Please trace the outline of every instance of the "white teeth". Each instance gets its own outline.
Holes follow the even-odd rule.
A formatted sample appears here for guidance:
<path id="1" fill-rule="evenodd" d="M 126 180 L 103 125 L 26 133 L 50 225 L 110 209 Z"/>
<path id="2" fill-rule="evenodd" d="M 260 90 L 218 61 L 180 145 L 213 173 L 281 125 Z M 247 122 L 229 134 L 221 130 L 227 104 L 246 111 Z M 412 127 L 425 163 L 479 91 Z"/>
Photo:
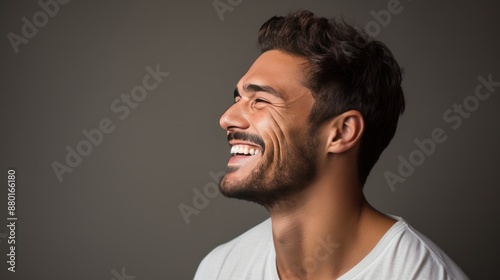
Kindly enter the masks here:
<path id="1" fill-rule="evenodd" d="M 238 154 L 253 155 L 257 155 L 259 152 L 259 150 L 254 148 L 250 148 L 249 146 L 245 145 L 233 145 L 230 150 L 230 153 L 233 155 Z"/>
<path id="2" fill-rule="evenodd" d="M 232 154 L 236 154 L 238 151 L 238 147 L 236 146 L 232 146 L 231 149 L 230 153 Z"/>

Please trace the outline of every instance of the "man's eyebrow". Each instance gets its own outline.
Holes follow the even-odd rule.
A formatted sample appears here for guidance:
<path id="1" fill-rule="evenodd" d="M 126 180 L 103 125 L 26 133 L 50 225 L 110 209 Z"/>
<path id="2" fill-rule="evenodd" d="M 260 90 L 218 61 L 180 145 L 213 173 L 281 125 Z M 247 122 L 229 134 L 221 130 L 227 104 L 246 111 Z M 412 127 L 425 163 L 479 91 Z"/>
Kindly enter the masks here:
<path id="1" fill-rule="evenodd" d="M 263 85 L 249 84 L 247 84 L 243 86 L 244 91 L 249 92 L 265 92 L 270 94 L 274 96 L 283 100 L 285 100 L 284 96 L 278 91 L 273 88 L 269 86 Z M 239 93 L 237 89 L 235 91 L 235 96 L 239 95 Z"/>

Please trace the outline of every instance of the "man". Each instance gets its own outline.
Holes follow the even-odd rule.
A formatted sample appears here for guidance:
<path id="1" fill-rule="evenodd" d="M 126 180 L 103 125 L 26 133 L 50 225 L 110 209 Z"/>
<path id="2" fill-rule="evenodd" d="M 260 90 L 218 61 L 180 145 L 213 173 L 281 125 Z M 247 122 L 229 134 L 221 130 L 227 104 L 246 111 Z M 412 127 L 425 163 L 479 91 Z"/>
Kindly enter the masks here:
<path id="1" fill-rule="evenodd" d="M 234 94 L 235 102 L 220 119 L 220 125 L 226 130 L 231 150 L 227 171 L 220 184 L 220 190 L 225 196 L 252 201 L 261 204 L 269 211 L 271 218 L 258 225 L 235 239 L 214 249 L 200 264 L 195 279 L 454 279 L 468 279 L 458 266 L 432 242 L 411 227 L 401 218 L 381 213 L 368 204 L 363 194 L 363 187 L 370 171 L 394 135 L 399 117 L 405 106 L 401 85 L 402 73 L 391 53 L 384 44 L 371 40 L 363 33 L 343 21 L 332 21 L 314 16 L 311 12 L 303 11 L 284 17 L 273 17 L 261 27 L 258 39 L 262 54 L 238 83 Z"/>

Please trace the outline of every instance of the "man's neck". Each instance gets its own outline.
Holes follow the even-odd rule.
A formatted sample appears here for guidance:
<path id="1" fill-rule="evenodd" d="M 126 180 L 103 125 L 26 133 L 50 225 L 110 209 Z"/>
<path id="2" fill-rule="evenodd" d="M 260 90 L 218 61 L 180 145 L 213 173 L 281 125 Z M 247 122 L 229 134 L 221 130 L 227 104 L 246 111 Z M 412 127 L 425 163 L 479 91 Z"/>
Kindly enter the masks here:
<path id="1" fill-rule="evenodd" d="M 361 186 L 344 184 L 344 182 L 338 182 L 333 186 L 321 182 L 317 182 L 297 197 L 291 207 L 277 211 L 271 211 L 273 238 L 277 257 L 276 262 L 280 279 L 333 279 L 341 276 L 362 260 L 374 247 L 395 221 L 377 211 L 368 204 L 363 195 Z"/>

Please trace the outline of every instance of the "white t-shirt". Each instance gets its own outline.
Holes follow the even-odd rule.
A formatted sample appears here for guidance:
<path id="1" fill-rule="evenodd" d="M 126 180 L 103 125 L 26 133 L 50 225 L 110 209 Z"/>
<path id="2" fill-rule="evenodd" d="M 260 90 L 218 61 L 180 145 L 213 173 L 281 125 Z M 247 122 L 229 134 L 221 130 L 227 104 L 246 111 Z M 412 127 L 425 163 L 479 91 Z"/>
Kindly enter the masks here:
<path id="1" fill-rule="evenodd" d="M 456 264 L 436 245 L 422 234 L 415 230 L 400 217 L 390 216 L 398 220 L 385 234 L 369 254 L 345 274 L 337 280 L 358 279 L 395 279 L 399 280 L 414 279 L 429 279 L 436 280 L 447 279 L 460 280 L 468 278 Z M 201 280 L 279 280 L 276 265 L 276 258 L 272 236 L 271 219 L 268 219 L 227 243 L 218 246 L 205 257 L 199 266 L 194 279 Z"/>

